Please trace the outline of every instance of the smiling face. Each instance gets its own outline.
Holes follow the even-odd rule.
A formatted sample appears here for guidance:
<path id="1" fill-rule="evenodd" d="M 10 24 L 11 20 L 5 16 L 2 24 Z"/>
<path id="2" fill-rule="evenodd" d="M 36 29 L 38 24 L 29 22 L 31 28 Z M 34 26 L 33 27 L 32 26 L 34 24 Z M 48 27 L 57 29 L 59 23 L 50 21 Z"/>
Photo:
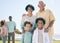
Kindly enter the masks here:
<path id="1" fill-rule="evenodd" d="M 30 31 L 31 27 L 31 24 L 26 24 L 25 29 L 26 27 L 26 31 Z"/>
<path id="2" fill-rule="evenodd" d="M 38 7 L 42 9 L 46 6 L 45 5 L 43 1 L 39 1 L 38 6 Z"/>
<path id="3" fill-rule="evenodd" d="M 43 27 L 43 23 L 40 19 L 37 24 L 39 29 L 42 29 Z"/>
<path id="4" fill-rule="evenodd" d="M 27 10 L 29 14 L 32 14 L 32 10 L 33 12 L 32 8 L 28 7 L 28 10 Z"/>

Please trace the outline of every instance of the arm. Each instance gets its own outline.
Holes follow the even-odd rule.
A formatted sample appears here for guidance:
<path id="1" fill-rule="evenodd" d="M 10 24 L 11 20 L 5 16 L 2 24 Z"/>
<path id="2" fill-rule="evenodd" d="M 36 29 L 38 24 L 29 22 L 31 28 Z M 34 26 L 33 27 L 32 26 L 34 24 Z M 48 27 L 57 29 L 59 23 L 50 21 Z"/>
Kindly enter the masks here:
<path id="1" fill-rule="evenodd" d="M 14 30 L 16 30 L 16 23 L 14 21 Z"/>
<path id="2" fill-rule="evenodd" d="M 49 29 L 51 29 L 49 28 L 53 26 L 54 22 L 54 20 L 50 22 L 47 28 L 44 29 L 44 32 L 48 32 Z"/>
<path id="3" fill-rule="evenodd" d="M 14 30 L 16 30 L 16 26 L 14 26 Z"/>
<path id="4" fill-rule="evenodd" d="M 20 42 L 24 43 L 24 34 L 22 37 L 22 41 Z"/>
<path id="5" fill-rule="evenodd" d="M 34 29 L 35 30 L 37 26 L 38 25 L 34 24 L 33 25 L 32 33 L 34 33 Z"/>
<path id="6" fill-rule="evenodd" d="M 55 19 L 55 18 L 52 12 L 49 10 L 49 18 L 50 22 L 47 28 L 52 27 L 54 23 Z"/>
<path id="7" fill-rule="evenodd" d="M 22 16 L 21 25 L 22 33 L 24 33 L 24 24 L 25 16 Z"/>
<path id="8" fill-rule="evenodd" d="M 23 14 L 22 17 L 27 15 L 25 14 Z"/>
<path id="9" fill-rule="evenodd" d="M 53 20 L 48 24 L 50 25 L 46 28 L 52 27 L 54 23 L 54 20 Z"/>
<path id="10" fill-rule="evenodd" d="M 46 27 L 44 31 L 47 32 L 48 32 L 49 29 L 53 26 L 55 19 L 54 15 L 53 14 L 50 10 L 47 10 L 49 15 L 49 24 L 47 28 Z"/>

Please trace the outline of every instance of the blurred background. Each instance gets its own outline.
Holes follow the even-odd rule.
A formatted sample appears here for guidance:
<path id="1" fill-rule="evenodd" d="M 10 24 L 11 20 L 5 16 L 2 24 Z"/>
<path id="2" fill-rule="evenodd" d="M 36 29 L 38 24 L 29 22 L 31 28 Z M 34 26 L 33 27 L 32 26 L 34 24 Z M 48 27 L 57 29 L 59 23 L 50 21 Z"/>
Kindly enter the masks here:
<path id="1" fill-rule="evenodd" d="M 20 32 L 21 30 L 21 28 L 20 27 L 22 14 L 26 13 L 25 9 L 26 5 L 31 4 L 35 7 L 35 11 L 33 12 L 34 16 L 38 10 L 38 2 L 41 0 L 0 0 L 0 21 L 3 20 L 4 20 L 8 21 L 8 17 L 11 16 L 12 16 L 14 21 L 16 22 L 17 28 L 17 30 L 18 28 Z M 46 4 L 46 9 L 50 9 L 53 13 L 56 19 L 54 26 L 54 40 L 60 40 L 60 18 L 59 20 L 60 16 L 60 0 L 43 0 Z M 16 35 L 15 39 L 18 40 L 20 40 L 22 35 L 16 34 Z"/>

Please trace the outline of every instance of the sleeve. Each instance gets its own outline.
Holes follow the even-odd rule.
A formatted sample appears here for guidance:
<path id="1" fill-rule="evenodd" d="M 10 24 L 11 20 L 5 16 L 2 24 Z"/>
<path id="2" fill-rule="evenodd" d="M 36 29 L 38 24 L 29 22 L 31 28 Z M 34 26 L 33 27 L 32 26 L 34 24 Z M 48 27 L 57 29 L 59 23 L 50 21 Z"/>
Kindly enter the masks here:
<path id="1" fill-rule="evenodd" d="M 16 26 L 16 23 L 14 21 L 14 26 Z"/>
<path id="2" fill-rule="evenodd" d="M 23 30 L 24 26 L 24 16 L 23 16 L 21 21 L 21 25 L 20 25 Z"/>
<path id="3" fill-rule="evenodd" d="M 55 22 L 55 18 L 52 12 L 49 10 L 49 16 L 50 20 L 49 18 L 50 22 L 54 20 Z"/>
<path id="4" fill-rule="evenodd" d="M 35 16 L 34 19 L 33 30 L 33 32 L 36 28 L 37 27 L 35 22 L 36 20 L 36 16 L 34 15 Z"/>
<path id="5" fill-rule="evenodd" d="M 24 36 L 23 34 L 21 42 L 24 43 Z"/>
<path id="6" fill-rule="evenodd" d="M 14 30 L 16 30 L 16 24 L 17 23 L 13 22 L 14 26 Z"/>
<path id="7" fill-rule="evenodd" d="M 33 27 L 32 32 L 34 32 L 34 30 L 35 30 L 37 26 L 36 24 L 37 23 L 33 24 Z"/>

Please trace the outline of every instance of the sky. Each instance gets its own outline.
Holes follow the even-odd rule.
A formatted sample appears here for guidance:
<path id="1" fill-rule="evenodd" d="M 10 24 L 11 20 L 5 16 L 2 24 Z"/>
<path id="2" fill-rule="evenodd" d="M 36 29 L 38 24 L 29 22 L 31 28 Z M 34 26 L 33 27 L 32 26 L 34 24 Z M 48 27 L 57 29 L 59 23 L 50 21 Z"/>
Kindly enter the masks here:
<path id="1" fill-rule="evenodd" d="M 20 27 L 21 19 L 23 14 L 26 13 L 25 9 L 26 5 L 31 4 L 35 7 L 35 12 L 34 10 L 33 14 L 37 14 L 35 13 L 37 12 L 39 8 L 38 7 L 38 2 L 41 0 L 0 0 L 0 20 L 5 19 L 7 21 L 8 21 L 8 17 L 11 16 L 12 16 L 14 21 L 16 22 L 17 28 L 18 29 L 20 30 L 21 28 Z M 45 1 L 44 2 L 46 5 L 46 9 L 50 9 L 53 13 L 55 17 L 56 21 L 55 19 L 54 28 L 54 33 L 60 35 L 60 18 L 59 20 L 60 16 L 60 0 L 43 0 L 41 1 Z"/>

